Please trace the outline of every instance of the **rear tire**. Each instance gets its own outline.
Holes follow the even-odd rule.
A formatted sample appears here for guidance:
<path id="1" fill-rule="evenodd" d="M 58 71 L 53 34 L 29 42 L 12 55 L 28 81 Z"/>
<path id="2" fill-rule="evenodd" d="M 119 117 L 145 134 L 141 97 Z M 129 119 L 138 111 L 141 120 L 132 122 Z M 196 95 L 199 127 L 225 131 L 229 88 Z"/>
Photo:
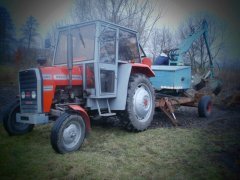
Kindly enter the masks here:
<path id="1" fill-rule="evenodd" d="M 20 108 L 19 101 L 15 101 L 17 102 L 12 103 L 6 111 L 3 116 L 3 124 L 5 129 L 10 136 L 13 135 L 22 135 L 32 131 L 34 127 L 34 125 L 32 124 L 28 124 L 16 122 L 16 114 L 20 112 Z"/>
<path id="2" fill-rule="evenodd" d="M 126 108 L 125 112 L 122 113 L 122 117 L 121 119 L 126 129 L 132 131 L 142 131 L 148 128 L 150 125 L 153 119 L 154 112 L 155 106 L 155 97 L 154 90 L 149 80 L 145 75 L 141 74 L 134 74 L 130 76 L 130 78 L 128 88 L 127 100 L 126 104 Z"/>
<path id="3" fill-rule="evenodd" d="M 212 101 L 210 96 L 205 96 L 201 97 L 201 98 L 198 104 L 198 112 L 200 117 L 209 117 L 211 115 L 212 109 Z"/>
<path id="4" fill-rule="evenodd" d="M 56 121 L 52 129 L 51 134 L 51 144 L 53 148 L 57 153 L 61 153 L 61 154 L 73 152 L 78 150 L 81 146 L 83 142 L 84 142 L 86 129 L 85 128 L 85 123 L 81 116 L 76 114 L 70 114 L 66 113 L 62 115 L 56 120 Z"/>

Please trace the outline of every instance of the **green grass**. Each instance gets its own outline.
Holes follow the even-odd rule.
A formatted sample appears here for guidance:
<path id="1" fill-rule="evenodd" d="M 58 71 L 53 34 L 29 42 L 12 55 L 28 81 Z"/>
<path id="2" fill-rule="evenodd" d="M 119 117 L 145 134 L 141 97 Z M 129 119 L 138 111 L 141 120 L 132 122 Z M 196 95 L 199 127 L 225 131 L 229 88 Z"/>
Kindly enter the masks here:
<path id="1" fill-rule="evenodd" d="M 207 132 L 200 129 L 166 128 L 152 129 L 139 133 L 130 133 L 118 128 L 111 128 L 93 127 L 89 137 L 80 150 L 74 153 L 62 155 L 55 153 L 51 147 L 49 137 L 51 129 L 51 125 L 37 126 L 32 132 L 24 136 L 10 137 L 6 134 L 2 126 L 0 126 L 0 177 L 4 179 L 114 179 L 210 179 L 222 179 L 221 173 L 223 169 L 220 164 L 212 159 L 211 156 L 221 151 L 221 147 L 214 144 L 213 141 L 222 137 L 208 136 Z"/>

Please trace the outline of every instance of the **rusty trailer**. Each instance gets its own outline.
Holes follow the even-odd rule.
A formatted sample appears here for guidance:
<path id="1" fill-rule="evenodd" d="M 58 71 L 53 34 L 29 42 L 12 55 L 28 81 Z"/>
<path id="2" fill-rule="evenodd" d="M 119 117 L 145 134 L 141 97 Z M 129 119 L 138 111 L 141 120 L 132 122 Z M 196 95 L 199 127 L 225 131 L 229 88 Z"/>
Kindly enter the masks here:
<path id="1" fill-rule="evenodd" d="M 212 110 L 212 106 L 213 104 L 212 99 L 214 96 L 214 94 L 210 92 L 203 92 L 197 91 L 193 89 L 189 89 L 189 90 L 184 92 L 181 96 L 174 96 L 158 93 L 156 93 L 155 108 L 160 108 L 169 119 L 173 125 L 174 126 L 181 126 L 174 112 L 176 108 L 176 107 L 183 106 L 196 107 L 198 108 L 198 112 L 200 117 L 208 117 L 210 114 Z"/>

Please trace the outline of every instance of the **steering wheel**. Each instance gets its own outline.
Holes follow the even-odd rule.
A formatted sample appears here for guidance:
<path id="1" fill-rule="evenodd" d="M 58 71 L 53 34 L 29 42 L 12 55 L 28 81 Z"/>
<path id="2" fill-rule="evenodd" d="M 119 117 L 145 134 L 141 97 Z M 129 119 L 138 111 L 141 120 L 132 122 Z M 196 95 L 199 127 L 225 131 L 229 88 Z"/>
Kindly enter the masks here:
<path id="1" fill-rule="evenodd" d="M 168 55 L 169 56 L 171 61 L 177 61 L 177 58 L 176 57 L 180 55 L 176 52 L 180 49 L 176 48 L 173 48 L 175 49 L 170 49 Z"/>

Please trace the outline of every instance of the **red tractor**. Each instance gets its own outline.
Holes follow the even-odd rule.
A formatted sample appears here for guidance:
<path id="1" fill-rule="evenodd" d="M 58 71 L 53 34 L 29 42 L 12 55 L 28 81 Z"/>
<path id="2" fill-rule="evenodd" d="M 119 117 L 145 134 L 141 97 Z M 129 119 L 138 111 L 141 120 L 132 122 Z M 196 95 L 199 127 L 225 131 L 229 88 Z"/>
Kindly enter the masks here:
<path id="1" fill-rule="evenodd" d="M 128 129 L 139 131 L 145 130 L 150 124 L 153 119 L 155 104 L 155 93 L 149 79 L 155 75 L 148 65 L 149 59 L 145 58 L 146 64 L 142 63 L 142 49 L 139 44 L 136 31 L 110 23 L 102 21 L 92 21 L 75 25 L 59 28 L 58 38 L 52 66 L 29 69 L 19 72 L 19 99 L 9 110 L 5 115 L 3 120 L 4 126 L 9 135 L 19 135 L 27 133 L 33 130 L 34 125 L 48 123 L 53 120 L 55 121 L 51 133 L 51 143 L 54 150 L 59 153 L 66 153 L 75 151 L 79 149 L 91 128 L 90 123 L 90 118 L 95 116 L 106 117 L 118 115 Z"/>

